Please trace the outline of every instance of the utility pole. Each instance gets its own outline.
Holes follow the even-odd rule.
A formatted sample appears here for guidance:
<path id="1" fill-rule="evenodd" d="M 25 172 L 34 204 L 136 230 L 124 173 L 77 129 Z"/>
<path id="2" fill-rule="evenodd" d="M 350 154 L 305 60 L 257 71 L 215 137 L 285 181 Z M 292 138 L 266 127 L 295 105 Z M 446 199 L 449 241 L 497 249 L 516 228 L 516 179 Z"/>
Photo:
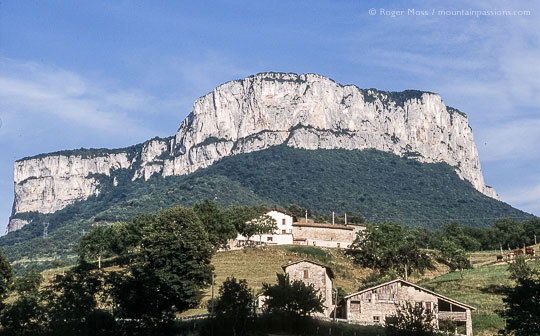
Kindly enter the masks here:
<path id="1" fill-rule="evenodd" d="M 344 222 L 346 226 L 347 224 L 347 215 L 345 212 L 344 217 Z"/>
<path id="2" fill-rule="evenodd" d="M 305 215 L 305 221 L 307 224 L 308 220 L 308 211 L 306 208 Z"/>
<path id="3" fill-rule="evenodd" d="M 333 210 L 332 212 L 332 223 L 334 226 L 335 222 L 335 215 Z"/>
<path id="4" fill-rule="evenodd" d="M 211 286 L 211 315 L 214 316 L 214 273 L 212 273 Z"/>
<path id="5" fill-rule="evenodd" d="M 334 295 L 334 304 L 335 302 L 333 315 L 334 323 L 336 320 L 337 304 L 337 289 L 333 289 Z"/>

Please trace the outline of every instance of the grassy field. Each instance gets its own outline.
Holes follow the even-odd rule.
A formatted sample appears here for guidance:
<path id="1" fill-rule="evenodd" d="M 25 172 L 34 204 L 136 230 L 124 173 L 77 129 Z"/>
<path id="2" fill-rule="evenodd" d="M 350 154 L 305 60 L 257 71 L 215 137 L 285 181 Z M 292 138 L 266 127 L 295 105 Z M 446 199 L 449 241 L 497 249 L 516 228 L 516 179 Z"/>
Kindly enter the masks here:
<path id="1" fill-rule="evenodd" d="M 331 267 L 335 273 L 334 286 L 340 287 L 348 293 L 352 293 L 358 290 L 365 278 L 370 274 L 371 270 L 355 265 L 350 258 L 346 256 L 343 250 L 337 249 L 323 249 L 315 247 L 291 245 L 218 252 L 212 259 L 212 263 L 215 268 L 215 280 L 214 295 L 218 296 L 218 290 L 227 277 L 234 277 L 247 280 L 249 286 L 257 293 L 261 290 L 263 283 L 276 283 L 276 273 L 284 272 L 281 267 L 291 261 L 307 259 L 323 263 Z M 471 305 L 478 309 L 472 313 L 474 334 L 481 336 L 496 335 L 499 329 L 504 328 L 504 320 L 497 315 L 496 311 L 503 308 L 503 299 L 506 289 L 515 285 L 514 281 L 510 279 L 506 262 L 495 262 L 498 251 L 472 252 L 470 259 L 474 268 L 463 272 L 463 280 L 459 272 L 450 272 L 447 266 L 440 264 L 436 264 L 436 269 L 423 275 L 413 274 L 409 280 L 441 294 Z M 207 303 L 211 296 L 211 287 L 205 289 L 203 299 L 198 308 L 184 312 L 182 316 L 207 313 Z M 46 284 L 56 275 L 65 271 L 70 267 L 63 267 L 43 272 Z M 534 268 L 540 270 L 540 259 L 530 260 L 530 265 Z M 118 269 L 114 267 L 109 270 Z"/>
<path id="2" fill-rule="evenodd" d="M 249 286 L 257 293 L 262 287 L 262 283 L 276 283 L 276 273 L 283 273 L 281 266 L 287 264 L 289 260 L 293 261 L 308 259 L 324 263 L 333 268 L 336 276 L 335 286 L 341 287 L 349 293 L 355 290 L 361 285 L 361 280 L 369 274 L 369 270 L 354 265 L 350 259 L 346 257 L 343 251 L 338 249 L 323 249 L 306 246 L 277 246 L 273 247 L 257 248 L 219 252 L 214 256 L 212 263 L 215 268 L 215 294 L 227 277 L 234 277 L 247 280 Z M 187 311 L 181 315 L 193 315 L 207 312 L 206 305 L 211 296 L 211 288 L 206 288 L 203 300 L 198 308 Z"/>
<path id="3" fill-rule="evenodd" d="M 474 334 L 479 336 L 496 335 L 498 331 L 504 327 L 504 320 L 497 315 L 496 311 L 504 308 L 502 299 L 507 289 L 515 286 L 515 282 L 509 278 L 508 266 L 506 262 L 496 262 L 496 255 L 500 253 L 496 251 L 489 252 L 477 252 L 472 254 L 471 258 L 474 268 L 469 270 L 464 271 L 463 280 L 458 272 L 451 272 L 429 280 L 421 281 L 420 285 L 457 300 L 472 305 L 478 309 L 472 313 Z M 540 270 L 540 259 L 528 261 L 532 267 Z"/>
<path id="4" fill-rule="evenodd" d="M 332 268 L 335 274 L 334 287 L 340 287 L 349 294 L 358 290 L 365 278 L 370 274 L 371 270 L 354 264 L 344 251 L 339 249 L 324 249 L 308 246 L 287 245 L 279 246 L 219 252 L 214 256 L 212 263 L 215 268 L 215 294 L 227 277 L 234 277 L 247 280 L 249 286 L 257 293 L 262 287 L 262 283 L 276 283 L 276 273 L 283 273 L 281 266 L 287 264 L 289 260 L 294 261 L 307 259 L 323 263 Z M 211 288 L 207 288 L 202 301 L 198 308 L 187 311 L 182 314 L 184 316 L 205 313 L 207 312 L 207 303 L 211 296 Z M 448 268 L 443 265 L 437 264 L 437 269 L 423 275 L 422 279 L 430 279 L 447 272 Z M 410 280 L 415 281 L 420 280 L 420 276 L 413 274 Z"/>

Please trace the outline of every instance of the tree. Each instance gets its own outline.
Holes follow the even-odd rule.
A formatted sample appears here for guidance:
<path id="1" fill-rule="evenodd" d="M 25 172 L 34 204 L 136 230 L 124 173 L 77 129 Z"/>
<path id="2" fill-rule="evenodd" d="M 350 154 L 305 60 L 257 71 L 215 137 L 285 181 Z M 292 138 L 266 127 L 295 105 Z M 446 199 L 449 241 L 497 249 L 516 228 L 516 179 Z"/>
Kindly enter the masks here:
<path id="1" fill-rule="evenodd" d="M 234 278 L 227 278 L 219 290 L 219 297 L 215 300 L 214 307 L 216 321 L 221 328 L 225 330 L 224 334 L 240 335 L 244 335 L 247 331 L 248 323 L 254 312 L 254 298 L 248 285 L 246 280 L 238 280 Z"/>
<path id="2" fill-rule="evenodd" d="M 311 216 L 311 211 L 296 204 L 290 204 L 285 207 L 286 211 L 292 216 L 298 219 L 303 218 L 306 216 L 306 212 L 307 212 L 307 216 Z"/>
<path id="3" fill-rule="evenodd" d="M 184 311 L 197 305 L 202 297 L 202 289 L 210 283 L 212 268 L 210 263 L 213 252 L 213 248 L 209 241 L 208 236 L 200 220 L 192 209 L 187 209 L 180 206 L 162 211 L 143 236 L 140 251 L 130 268 L 131 274 L 118 275 L 112 279 L 113 285 L 113 297 L 116 304 L 116 312 L 121 317 L 136 319 L 142 319 L 148 327 L 164 325 L 170 325 L 175 313 Z"/>
<path id="4" fill-rule="evenodd" d="M 201 203 L 198 203 L 194 205 L 193 209 L 201 221 L 208 234 L 209 242 L 216 248 L 221 248 L 225 247 L 230 239 L 236 238 L 237 232 L 234 225 L 231 220 L 213 201 L 206 200 Z"/>
<path id="5" fill-rule="evenodd" d="M 480 243 L 475 239 L 465 234 L 463 230 L 457 222 L 452 222 L 444 225 L 442 231 L 442 240 L 447 240 L 452 241 L 459 247 L 467 251 L 477 251 L 480 247 Z"/>
<path id="6" fill-rule="evenodd" d="M 535 278 L 526 278 L 518 279 L 516 287 L 510 290 L 507 297 L 503 298 L 504 305 L 504 309 L 498 313 L 506 320 L 505 334 L 519 336 L 537 335 L 540 328 L 540 302 L 540 279 Z"/>
<path id="7" fill-rule="evenodd" d="M 410 302 L 406 302 L 406 304 L 401 306 L 397 309 L 396 315 L 389 317 L 386 321 L 388 333 L 391 335 L 404 336 L 428 336 L 435 335 L 435 316 L 431 310 L 426 310 L 420 303 L 412 304 Z"/>
<path id="8" fill-rule="evenodd" d="M 1 248 L 0 250 L 0 308 L 4 307 L 3 306 L 3 300 L 8 292 L 13 279 L 13 270 L 11 265 L 3 255 Z"/>
<path id="9" fill-rule="evenodd" d="M 33 293 L 37 293 L 41 284 L 43 280 L 43 276 L 37 271 L 30 271 L 23 276 L 18 278 L 14 282 L 14 289 L 20 294 Z"/>
<path id="10" fill-rule="evenodd" d="M 44 321 L 44 312 L 39 295 L 39 288 L 43 279 L 40 273 L 34 271 L 16 279 L 14 286 L 17 293 L 17 299 L 12 303 L 6 306 L 2 311 L 0 318 L 0 323 L 2 326 L 3 334 L 12 335 L 37 335 L 42 332 Z"/>
<path id="11" fill-rule="evenodd" d="M 274 218 L 268 215 L 263 215 L 248 222 L 246 226 L 251 228 L 250 230 L 259 236 L 260 243 L 262 240 L 262 235 L 267 233 L 271 233 L 278 229 L 277 224 Z"/>
<path id="12" fill-rule="evenodd" d="M 527 265 L 525 258 L 522 256 L 517 256 L 514 260 L 514 262 L 509 264 L 508 269 L 510 273 L 510 278 L 517 280 L 524 279 L 529 279 L 535 274 L 532 269 L 529 265 Z"/>
<path id="13" fill-rule="evenodd" d="M 412 235 L 406 235 L 396 247 L 395 261 L 396 269 L 404 278 L 408 282 L 408 277 L 413 271 L 417 271 L 423 275 L 426 269 L 435 269 L 431 258 L 425 251 L 421 249 L 417 238 Z"/>
<path id="14" fill-rule="evenodd" d="M 444 239 L 441 244 L 441 252 L 452 272 L 453 271 L 459 270 L 461 278 L 462 280 L 464 275 L 463 270 L 473 268 L 466 253 L 464 249 L 457 245 L 454 241 Z"/>
<path id="15" fill-rule="evenodd" d="M 523 223 L 526 243 L 528 245 L 534 244 L 536 242 L 540 242 L 540 219 L 539 217 L 535 217 Z M 536 236 L 537 240 L 534 240 Z"/>
<path id="16" fill-rule="evenodd" d="M 107 305 L 105 292 L 103 272 L 96 271 L 82 259 L 80 264 L 62 275 L 57 275 L 50 285 L 45 288 L 43 295 L 48 329 L 55 335 L 106 335 L 114 333 L 114 320 L 111 314 L 103 308 Z"/>
<path id="17" fill-rule="evenodd" d="M 263 295 L 268 297 L 265 302 L 265 311 L 270 314 L 274 314 L 291 317 L 305 317 L 315 312 L 323 312 L 323 299 L 313 285 L 306 285 L 304 282 L 297 280 L 291 282 L 288 275 L 277 274 L 277 284 L 271 285 L 263 282 Z"/>
<path id="18" fill-rule="evenodd" d="M 523 223 L 516 220 L 512 218 L 501 218 L 495 222 L 494 227 L 498 238 L 498 242 L 505 248 L 511 249 L 516 248 L 522 247 L 525 243 L 526 238 Z"/>
<path id="19" fill-rule="evenodd" d="M 249 241 L 251 237 L 261 231 L 258 221 L 252 221 L 262 216 L 269 210 L 264 206 L 234 206 L 227 209 L 226 214 L 236 228 L 237 232 L 244 236 Z"/>
<path id="20" fill-rule="evenodd" d="M 106 254 L 110 249 L 110 230 L 106 227 L 100 226 L 95 228 L 91 231 L 84 235 L 81 239 L 77 249 L 80 258 L 84 260 L 92 259 L 97 258 L 98 264 L 98 268 L 101 268 L 101 260 L 102 256 Z"/>
<path id="21" fill-rule="evenodd" d="M 414 235 L 409 233 L 398 224 L 388 223 L 383 223 L 378 226 L 368 225 L 365 231 L 360 231 L 356 240 L 351 246 L 350 255 L 351 253 L 355 262 L 362 265 L 384 273 L 398 272 L 407 279 L 409 274 L 415 270 L 422 273 L 426 270 L 434 267 L 431 259 L 427 253 L 420 248 L 420 244 Z"/>

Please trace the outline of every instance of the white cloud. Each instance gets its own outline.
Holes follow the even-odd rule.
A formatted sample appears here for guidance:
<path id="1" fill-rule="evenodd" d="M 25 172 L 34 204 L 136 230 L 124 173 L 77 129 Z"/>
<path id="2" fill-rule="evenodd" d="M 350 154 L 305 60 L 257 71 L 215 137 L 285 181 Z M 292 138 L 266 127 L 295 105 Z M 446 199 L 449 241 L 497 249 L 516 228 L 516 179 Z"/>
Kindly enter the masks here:
<path id="1" fill-rule="evenodd" d="M 506 191 L 500 193 L 503 200 L 513 205 L 522 210 L 535 214 L 536 216 L 540 216 L 540 183 L 539 183 L 528 186 L 520 187 L 516 188 Z"/>
<path id="2" fill-rule="evenodd" d="M 483 161 L 518 160 L 528 161 L 529 160 L 536 160 L 540 159 L 540 119 L 522 119 L 519 120 L 503 123 L 487 128 L 483 128 L 476 132 L 477 144 Z"/>
<path id="3" fill-rule="evenodd" d="M 20 62 L 3 58 L 0 62 L 0 101 L 3 118 L 14 120 L 32 116 L 40 119 L 47 118 L 53 122 L 67 123 L 74 127 L 80 127 L 90 131 L 106 133 L 114 132 L 121 128 L 124 135 L 128 134 L 153 133 L 147 127 L 138 122 L 134 112 L 151 108 L 156 104 L 154 98 L 134 90 L 119 89 L 109 84 L 100 83 L 83 77 L 76 73 L 31 62 Z"/>

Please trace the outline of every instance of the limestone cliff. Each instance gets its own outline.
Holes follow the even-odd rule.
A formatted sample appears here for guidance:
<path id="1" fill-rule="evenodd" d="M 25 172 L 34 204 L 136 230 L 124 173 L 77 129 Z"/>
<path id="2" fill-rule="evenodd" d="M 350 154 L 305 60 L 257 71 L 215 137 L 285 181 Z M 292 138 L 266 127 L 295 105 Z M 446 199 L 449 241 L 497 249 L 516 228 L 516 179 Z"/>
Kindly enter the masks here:
<path id="1" fill-rule="evenodd" d="M 110 176 L 121 170 L 129 171 L 132 180 L 149 178 L 155 174 L 166 176 L 187 174 L 208 166 L 225 156 L 256 151 L 280 144 L 303 149 L 362 149 L 371 148 L 404 156 L 424 162 L 445 162 L 452 166 L 461 178 L 469 181 L 478 191 L 497 199 L 495 191 L 485 185 L 472 132 L 465 114 L 445 105 L 439 95 L 420 91 L 386 92 L 373 89 L 364 90 L 352 85 L 341 85 L 324 76 L 309 74 L 262 73 L 245 79 L 228 82 L 195 101 L 193 111 L 181 124 L 175 137 L 164 139 L 157 138 L 140 145 L 118 150 L 67 151 L 20 160 L 15 163 L 15 191 L 14 214 L 33 211 L 44 213 L 54 212 L 76 201 L 85 199 L 100 192 L 99 176 Z M 11 221 L 8 231 L 19 229 L 25 223 Z"/>

